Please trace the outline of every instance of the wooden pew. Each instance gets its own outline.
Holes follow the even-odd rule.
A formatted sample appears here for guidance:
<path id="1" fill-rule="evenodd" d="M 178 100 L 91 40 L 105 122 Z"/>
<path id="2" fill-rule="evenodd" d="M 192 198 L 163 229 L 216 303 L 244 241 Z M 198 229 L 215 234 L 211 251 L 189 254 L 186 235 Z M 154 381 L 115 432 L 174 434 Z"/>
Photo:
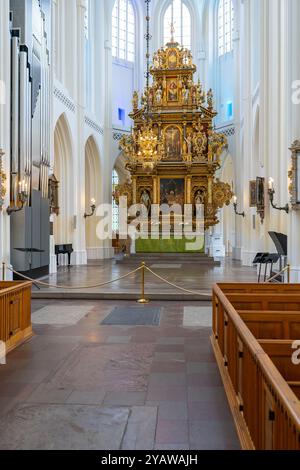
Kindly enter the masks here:
<path id="1" fill-rule="evenodd" d="M 253 283 L 218 283 L 219 288 L 220 288 L 224 294 L 234 293 L 277 293 L 284 294 L 289 292 L 294 293 L 300 293 L 300 284 L 285 284 L 259 283 L 261 284 Z"/>
<path id="2" fill-rule="evenodd" d="M 6 352 L 8 352 L 32 336 L 31 313 L 31 282 L 23 282 L 15 281 L 9 282 L 2 281 L 0 284 L 0 340 L 4 342 L 6 346 Z"/>
<path id="3" fill-rule="evenodd" d="M 258 341 L 266 353 L 270 357 L 277 368 L 281 374 L 287 382 L 299 382 L 300 387 L 300 365 L 294 364 L 292 360 L 292 354 L 296 351 L 292 347 L 294 340 L 272 340 L 260 339 Z"/>
<path id="4" fill-rule="evenodd" d="M 261 339 L 289 339 L 296 340 L 300 338 L 300 311 L 288 311 L 284 312 L 280 311 L 255 311 L 251 310 L 249 311 L 237 310 L 241 318 L 255 337 Z"/>
<path id="5" fill-rule="evenodd" d="M 300 294 L 290 293 L 286 294 L 276 293 L 271 294 L 261 293 L 254 293 L 254 292 L 250 294 L 248 293 L 232 293 L 226 294 L 226 297 L 233 307 L 237 310 L 251 310 L 262 311 L 266 310 L 285 311 L 300 311 Z"/>
<path id="6" fill-rule="evenodd" d="M 247 449 L 300 450 L 300 410 L 298 373 L 292 373 L 293 369 L 288 363 L 291 359 L 290 347 L 292 338 L 287 336 L 295 334 L 296 339 L 300 339 L 298 335 L 300 318 L 300 294 L 291 292 L 256 293 L 253 285 L 253 293 L 223 293 L 219 285 L 215 285 L 213 291 L 213 333 L 211 340 L 230 406 L 236 425 L 242 448 Z M 272 356 L 270 348 L 285 347 L 285 355 L 280 352 Z M 272 345 L 272 341 L 284 341 L 281 337 L 287 337 L 288 346 Z M 271 320 L 277 322 L 275 328 L 272 327 Z M 264 337 L 257 339 L 253 332 Z M 273 340 L 272 335 L 277 335 L 279 339 Z M 268 346 L 270 355 L 265 351 Z"/>

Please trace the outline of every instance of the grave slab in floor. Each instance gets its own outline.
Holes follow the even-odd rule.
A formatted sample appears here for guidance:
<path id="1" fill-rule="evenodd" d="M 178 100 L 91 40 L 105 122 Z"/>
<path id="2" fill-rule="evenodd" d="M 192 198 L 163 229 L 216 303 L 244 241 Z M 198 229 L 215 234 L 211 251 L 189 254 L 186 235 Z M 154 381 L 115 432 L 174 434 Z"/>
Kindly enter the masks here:
<path id="1" fill-rule="evenodd" d="M 160 316 L 160 308 L 155 307 L 141 306 L 135 306 L 130 308 L 122 307 L 117 307 L 102 321 L 102 325 L 143 325 L 156 326 L 159 324 Z"/>

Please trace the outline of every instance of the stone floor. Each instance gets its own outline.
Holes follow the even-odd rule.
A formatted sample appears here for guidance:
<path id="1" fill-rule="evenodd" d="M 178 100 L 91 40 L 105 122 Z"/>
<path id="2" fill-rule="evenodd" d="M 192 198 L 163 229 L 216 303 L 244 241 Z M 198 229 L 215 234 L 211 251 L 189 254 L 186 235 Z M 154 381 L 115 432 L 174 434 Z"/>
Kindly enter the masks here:
<path id="1" fill-rule="evenodd" d="M 6 366 L 0 366 L 0 449 L 97 449 L 101 450 L 130 449 L 239 449 L 239 444 L 210 343 L 209 304 L 192 302 L 152 302 L 150 307 L 161 307 L 161 317 L 159 326 L 121 326 L 101 325 L 101 321 L 117 306 L 133 307 L 137 304 L 133 302 L 95 301 L 59 301 L 33 300 L 34 338 L 8 355 Z"/>
<path id="2" fill-rule="evenodd" d="M 223 281 L 244 282 L 257 282 L 256 269 L 251 267 L 243 267 L 239 261 L 235 261 L 228 258 L 222 258 L 220 267 L 191 264 L 187 265 L 167 265 L 162 259 L 162 265 L 156 263 L 152 270 L 169 281 L 181 287 L 204 294 L 204 300 L 211 296 L 211 288 L 214 283 Z M 44 282 L 66 286 L 87 286 L 105 282 L 123 276 L 135 268 L 117 263 L 113 260 L 104 261 L 90 262 L 87 266 L 59 267 L 57 274 L 43 278 Z M 137 272 L 131 276 L 103 287 L 89 289 L 83 288 L 72 290 L 64 289 L 60 290 L 52 288 L 42 287 L 40 292 L 34 287 L 34 296 L 42 296 L 46 293 L 59 296 L 83 294 L 87 297 L 94 294 L 101 294 L 109 298 L 128 299 L 136 299 L 140 292 L 141 273 Z M 175 300 L 199 300 L 199 296 L 195 296 L 181 291 L 156 278 L 151 273 L 146 273 L 146 292 L 153 300 L 164 300 L 175 299 L 175 295 L 179 296 Z"/>

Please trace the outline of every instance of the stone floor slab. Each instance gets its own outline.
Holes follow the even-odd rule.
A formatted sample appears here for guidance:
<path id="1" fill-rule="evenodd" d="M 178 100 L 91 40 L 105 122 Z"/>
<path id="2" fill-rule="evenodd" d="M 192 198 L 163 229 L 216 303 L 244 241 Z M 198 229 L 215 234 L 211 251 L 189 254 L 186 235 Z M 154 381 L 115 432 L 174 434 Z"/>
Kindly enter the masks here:
<path id="1" fill-rule="evenodd" d="M 191 307 L 187 306 L 189 307 L 184 307 L 183 320 L 183 327 L 212 327 L 212 307 Z"/>
<path id="2" fill-rule="evenodd" d="M 132 406 L 143 405 L 145 402 L 146 392 L 137 392 L 133 391 L 129 392 L 123 391 L 114 391 L 106 393 L 104 400 L 104 405 L 109 406 Z"/>
<path id="3" fill-rule="evenodd" d="M 46 306 L 32 313 L 32 323 L 35 324 L 62 325 L 75 325 L 92 310 L 93 306 L 90 304 L 77 306 L 75 305 L 69 306 L 65 305 L 64 307 L 54 305 Z"/>
<path id="4" fill-rule="evenodd" d="M 190 447 L 194 450 L 239 450 L 240 446 L 233 423 L 228 426 L 228 424 L 223 422 L 203 421 L 194 421 L 190 423 L 189 433 L 190 435 Z"/>
<path id="5" fill-rule="evenodd" d="M 141 406 L 143 407 L 133 407 L 131 412 L 126 430 L 122 444 L 122 450 L 152 450 L 154 447 L 155 433 L 156 429 L 157 413 L 157 407 Z"/>
<path id="6" fill-rule="evenodd" d="M 168 420 L 158 419 L 156 434 L 156 444 L 170 444 L 174 442 L 181 442 L 187 444 L 189 443 L 188 426 L 188 420 Z"/>
<path id="7" fill-rule="evenodd" d="M 129 414 L 129 409 L 123 408 L 100 408 L 96 406 L 64 405 L 20 405 L 0 419 L 0 450 L 16 450 L 116 450 L 120 448 Z"/>

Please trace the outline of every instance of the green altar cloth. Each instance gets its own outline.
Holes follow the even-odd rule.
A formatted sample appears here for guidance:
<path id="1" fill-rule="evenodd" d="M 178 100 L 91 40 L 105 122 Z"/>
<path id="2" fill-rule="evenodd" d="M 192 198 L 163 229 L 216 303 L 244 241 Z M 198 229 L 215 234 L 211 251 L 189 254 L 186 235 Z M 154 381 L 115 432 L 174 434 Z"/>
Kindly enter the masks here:
<path id="1" fill-rule="evenodd" d="M 195 238 L 193 239 L 188 238 L 176 239 L 173 237 L 166 239 L 161 238 L 157 239 L 142 239 L 140 238 L 135 241 L 135 247 L 136 253 L 204 253 L 205 249 L 204 242 L 204 236 L 197 236 L 197 246 L 195 242 Z"/>

